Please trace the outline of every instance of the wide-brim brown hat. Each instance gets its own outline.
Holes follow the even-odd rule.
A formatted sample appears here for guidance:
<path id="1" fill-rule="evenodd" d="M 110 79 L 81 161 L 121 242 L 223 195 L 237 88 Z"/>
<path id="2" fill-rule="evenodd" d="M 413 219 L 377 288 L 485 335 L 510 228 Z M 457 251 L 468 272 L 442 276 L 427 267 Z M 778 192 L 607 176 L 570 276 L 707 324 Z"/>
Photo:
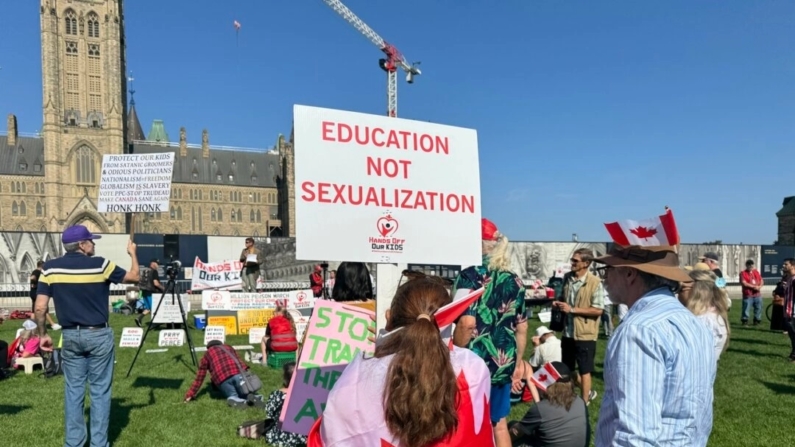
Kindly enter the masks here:
<path id="1" fill-rule="evenodd" d="M 594 261 L 613 267 L 628 267 L 677 282 L 690 282 L 693 280 L 686 271 L 680 267 L 678 256 L 673 247 L 669 246 L 623 246 L 615 245 L 606 256 L 597 257 Z"/>

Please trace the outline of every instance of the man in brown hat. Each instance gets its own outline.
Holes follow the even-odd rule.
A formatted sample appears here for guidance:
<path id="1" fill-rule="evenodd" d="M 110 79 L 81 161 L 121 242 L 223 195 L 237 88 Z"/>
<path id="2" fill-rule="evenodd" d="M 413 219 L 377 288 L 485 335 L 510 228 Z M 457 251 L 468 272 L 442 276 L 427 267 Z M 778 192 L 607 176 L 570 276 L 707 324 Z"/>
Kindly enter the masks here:
<path id="1" fill-rule="evenodd" d="M 611 339 L 605 355 L 604 370 L 605 393 L 600 410 L 596 447 L 620 445 L 706 446 L 711 431 L 713 414 L 713 386 L 716 370 L 712 336 L 707 327 L 679 302 L 674 294 L 682 283 L 691 282 L 689 275 L 679 267 L 678 256 L 672 247 L 627 247 L 615 246 L 609 254 L 594 261 L 604 264 L 598 271 L 613 302 L 628 305 L 629 311 Z"/>

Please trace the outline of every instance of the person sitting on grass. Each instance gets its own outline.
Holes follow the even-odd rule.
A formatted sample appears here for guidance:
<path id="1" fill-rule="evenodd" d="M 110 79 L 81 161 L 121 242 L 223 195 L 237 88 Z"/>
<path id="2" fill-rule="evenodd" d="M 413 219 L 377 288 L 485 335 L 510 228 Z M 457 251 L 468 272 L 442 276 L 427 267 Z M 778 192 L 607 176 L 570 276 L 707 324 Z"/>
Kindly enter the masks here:
<path id="1" fill-rule="evenodd" d="M 284 404 L 288 396 L 288 388 L 296 366 L 296 362 L 289 362 L 283 365 L 283 387 L 272 392 L 269 396 L 265 405 L 266 418 L 278 421 Z M 305 446 L 307 442 L 307 437 L 299 434 L 289 433 L 282 431 L 276 423 L 272 428 L 265 433 L 265 442 L 274 447 L 296 447 Z"/>
<path id="2" fill-rule="evenodd" d="M 555 382 L 550 384 L 545 388 L 539 383 L 537 387 L 541 397 L 527 412 L 521 420 L 508 423 L 512 446 L 524 446 L 587 447 L 590 443 L 591 433 L 587 409 L 585 403 L 575 390 L 570 369 L 560 361 L 549 363 L 559 376 Z"/>
<path id="3" fill-rule="evenodd" d="M 242 409 L 251 404 L 259 408 L 264 408 L 263 396 L 256 394 L 247 394 L 241 386 L 242 376 L 238 364 L 247 371 L 249 367 L 241 360 L 233 348 L 217 340 L 212 340 L 207 345 L 207 351 L 200 361 L 196 377 L 185 396 L 184 403 L 189 402 L 194 399 L 203 383 L 207 373 L 209 371 L 212 383 L 227 397 L 227 404 L 231 407 Z"/>
<path id="4" fill-rule="evenodd" d="M 21 367 L 16 363 L 17 359 L 38 356 L 40 351 L 39 346 L 39 337 L 35 335 L 36 323 L 32 320 L 26 320 L 23 324 L 23 329 L 18 338 L 13 342 L 9 353 L 10 357 L 9 362 L 12 367 L 19 369 Z"/>
<path id="5" fill-rule="evenodd" d="M 296 352 L 298 349 L 297 332 L 295 323 L 291 314 L 283 306 L 277 306 L 274 312 L 274 316 L 269 320 L 266 330 L 266 334 L 262 339 L 261 343 L 262 357 L 262 364 L 267 364 L 267 355 L 273 352 Z"/>

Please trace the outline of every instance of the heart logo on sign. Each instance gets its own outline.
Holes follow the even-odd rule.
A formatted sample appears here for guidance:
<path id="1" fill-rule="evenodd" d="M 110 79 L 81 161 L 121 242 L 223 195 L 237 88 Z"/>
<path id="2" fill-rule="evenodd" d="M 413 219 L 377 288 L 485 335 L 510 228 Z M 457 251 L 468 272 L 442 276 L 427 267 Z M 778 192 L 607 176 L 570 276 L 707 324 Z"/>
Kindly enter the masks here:
<path id="1" fill-rule="evenodd" d="M 212 295 L 211 293 L 210 300 L 213 302 L 218 302 L 222 301 L 223 297 L 223 295 L 219 293 L 213 293 Z"/>
<path id="2" fill-rule="evenodd" d="M 306 300 L 306 294 L 303 292 L 298 292 L 296 296 L 297 301 L 302 302 L 305 298 Z"/>
<path id="3" fill-rule="evenodd" d="M 377 229 L 379 233 L 382 237 L 388 237 L 392 235 L 397 231 L 398 227 L 398 221 L 390 215 L 387 216 L 379 218 L 377 222 Z"/>

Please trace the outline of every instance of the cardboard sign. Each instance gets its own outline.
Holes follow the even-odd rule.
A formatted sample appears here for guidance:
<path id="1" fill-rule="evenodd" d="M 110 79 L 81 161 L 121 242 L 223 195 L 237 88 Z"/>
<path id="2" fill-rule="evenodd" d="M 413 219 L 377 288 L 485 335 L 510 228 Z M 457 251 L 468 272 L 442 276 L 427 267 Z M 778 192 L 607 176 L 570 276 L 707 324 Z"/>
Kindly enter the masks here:
<path id="1" fill-rule="evenodd" d="M 372 354 L 375 345 L 367 340 L 370 333 L 367 328 L 375 325 L 371 318 L 374 313 L 361 308 L 325 300 L 318 300 L 309 323 L 305 343 L 301 351 L 299 360 L 290 384 L 288 400 L 283 407 L 280 418 L 283 431 L 307 435 L 311 427 L 321 414 L 330 390 L 349 362 L 362 353 Z"/>
<path id="2" fill-rule="evenodd" d="M 481 213 L 477 134 L 475 130 L 396 118 L 296 105 L 294 109 L 295 143 L 295 167 L 296 259 L 305 260 L 315 259 L 387 263 L 412 263 L 462 265 L 478 265 L 482 262 L 480 225 Z M 329 169 L 330 166 L 346 166 L 346 169 Z"/>
<path id="3" fill-rule="evenodd" d="M 207 319 L 207 324 L 214 326 L 223 326 L 225 329 L 225 335 L 237 335 L 237 318 L 234 316 L 209 316 Z"/>
<path id="4" fill-rule="evenodd" d="M 184 342 L 185 334 L 183 330 L 162 330 L 159 334 L 158 346 L 160 347 L 183 346 Z"/>
<path id="5" fill-rule="evenodd" d="M 262 339 L 266 334 L 266 328 L 253 327 L 249 329 L 249 343 L 256 344 L 261 343 Z"/>
<path id="6" fill-rule="evenodd" d="M 268 323 L 274 314 L 274 310 L 270 309 L 265 309 L 263 310 L 244 310 L 238 311 L 238 332 L 240 335 L 244 335 L 248 334 L 251 328 L 255 327 L 262 328 L 266 328 Z"/>
<path id="7" fill-rule="evenodd" d="M 207 326 L 204 331 L 204 345 L 206 346 L 210 341 L 217 340 L 221 342 L 221 343 L 225 343 L 225 326 Z"/>
<path id="8" fill-rule="evenodd" d="M 139 347 L 142 341 L 144 330 L 143 328 L 124 327 L 122 332 L 119 345 L 120 348 L 135 348 Z"/>
<path id="9" fill-rule="evenodd" d="M 168 213 L 175 156 L 174 151 L 165 153 L 137 154 L 103 155 L 97 209 L 101 213 L 111 212 L 126 213 L 140 212 L 155 213 Z"/>

